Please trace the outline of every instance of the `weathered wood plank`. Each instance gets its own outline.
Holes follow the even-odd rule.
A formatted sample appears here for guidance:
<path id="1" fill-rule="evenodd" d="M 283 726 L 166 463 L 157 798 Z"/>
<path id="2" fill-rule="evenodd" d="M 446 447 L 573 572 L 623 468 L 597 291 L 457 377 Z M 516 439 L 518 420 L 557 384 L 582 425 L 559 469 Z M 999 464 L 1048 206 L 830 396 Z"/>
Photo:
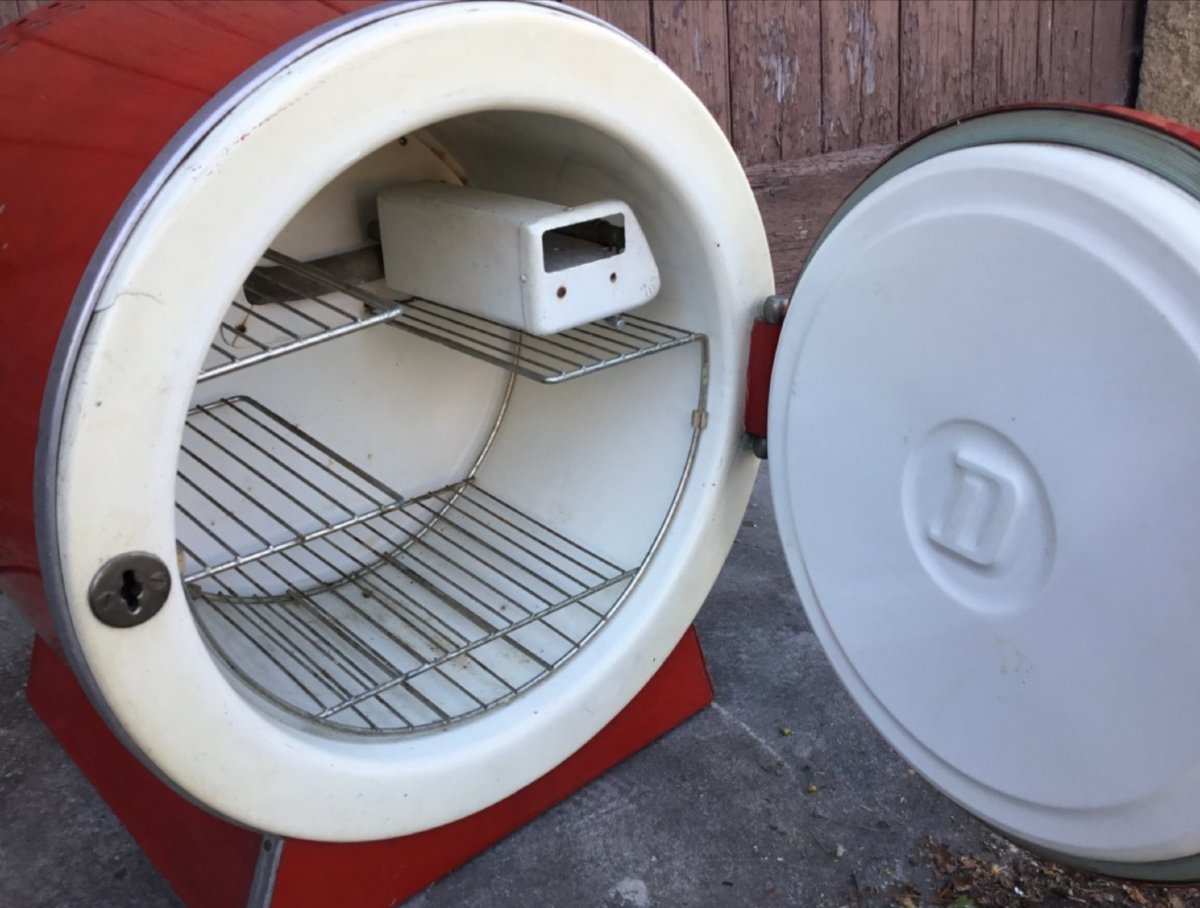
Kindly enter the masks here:
<path id="1" fill-rule="evenodd" d="M 650 20 L 650 0 L 564 0 L 567 4 L 598 17 L 616 26 L 647 47 L 652 47 L 652 36 Z"/>
<path id="2" fill-rule="evenodd" d="M 1048 41 L 1040 41 L 1038 66 L 1039 96 L 1048 100 L 1087 100 L 1090 90 L 1092 59 L 1092 21 L 1094 10 L 1094 0 L 1043 0 L 1043 28 L 1049 27 Z"/>
<path id="3" fill-rule="evenodd" d="M 970 110 L 972 105 L 972 5 L 970 0 L 901 0 L 901 52 L 899 110 L 899 135 L 904 139 Z"/>
<path id="4" fill-rule="evenodd" d="M 647 47 L 653 47 L 653 36 L 651 24 L 650 0 L 598 0 L 598 15 L 621 29 Z"/>
<path id="5" fill-rule="evenodd" d="M 1136 100 L 1134 96 L 1135 75 L 1138 65 L 1138 50 L 1137 41 L 1140 24 L 1141 8 L 1137 0 L 1097 0 L 1093 19 L 1091 60 L 1092 66 L 1089 96 L 1091 100 L 1103 103 L 1131 104 Z"/>
<path id="6" fill-rule="evenodd" d="M 850 193 L 896 146 L 891 144 L 862 148 L 776 163 L 756 165 L 747 169 L 747 174 L 759 205 L 772 253 L 777 289 L 781 292 L 789 292 L 812 246 L 831 215 Z"/>
<path id="7" fill-rule="evenodd" d="M 821 149 L 820 7 L 815 0 L 736 0 L 728 6 L 731 98 L 731 139 L 743 163 L 749 165 L 818 153 Z"/>
<path id="8" fill-rule="evenodd" d="M 865 0 L 842 0 L 842 2 L 826 3 L 822 7 L 821 35 L 823 135 L 823 150 L 832 152 L 857 147 L 862 119 L 862 84 L 863 76 Z"/>
<path id="9" fill-rule="evenodd" d="M 899 92 L 899 3 L 894 0 L 827 0 L 822 7 L 822 73 L 824 150 L 828 152 L 893 141 L 898 138 L 897 107 Z"/>
<path id="10" fill-rule="evenodd" d="M 15 21 L 40 6 L 45 5 L 50 0 L 0 0 L 0 27 Z"/>
<path id="11" fill-rule="evenodd" d="M 1052 49 L 1054 10 L 1054 0 L 1029 0 L 1038 7 L 1037 38 L 1036 99 L 1047 99 L 1047 90 L 1049 67 Z"/>
<path id="12" fill-rule="evenodd" d="M 976 0 L 974 27 L 973 104 L 976 109 L 1038 99 L 1037 64 L 1039 4 L 1028 0 Z"/>
<path id="13" fill-rule="evenodd" d="M 730 132 L 730 99 L 727 8 L 725 0 L 652 0 L 652 26 L 655 50 L 661 59 L 684 80 L 705 104 L 727 136 Z"/>
<path id="14" fill-rule="evenodd" d="M 861 118 L 858 144 L 863 146 L 895 142 L 899 139 L 898 114 L 900 79 L 899 62 L 900 56 L 900 6 L 897 0 L 868 0 L 864 12 L 863 45 L 863 74 L 861 98 Z"/>

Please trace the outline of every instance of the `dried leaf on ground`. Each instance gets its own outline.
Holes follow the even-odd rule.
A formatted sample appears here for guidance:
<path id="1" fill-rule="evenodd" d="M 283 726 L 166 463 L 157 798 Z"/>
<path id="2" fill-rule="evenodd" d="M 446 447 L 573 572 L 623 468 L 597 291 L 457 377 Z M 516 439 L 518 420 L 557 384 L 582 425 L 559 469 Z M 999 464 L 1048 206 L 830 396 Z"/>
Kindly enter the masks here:
<path id="1" fill-rule="evenodd" d="M 896 900 L 907 899 L 914 906 L 923 905 L 946 906 L 950 908 L 1029 908 L 1033 906 L 1144 906 L 1148 908 L 1184 908 L 1200 904 L 1200 887 L 1145 884 L 1115 880 L 1067 868 L 1012 845 L 995 835 L 988 843 L 989 857 L 956 852 L 946 844 L 926 839 L 924 854 L 936 876 L 933 895 L 925 898 L 905 892 Z"/>

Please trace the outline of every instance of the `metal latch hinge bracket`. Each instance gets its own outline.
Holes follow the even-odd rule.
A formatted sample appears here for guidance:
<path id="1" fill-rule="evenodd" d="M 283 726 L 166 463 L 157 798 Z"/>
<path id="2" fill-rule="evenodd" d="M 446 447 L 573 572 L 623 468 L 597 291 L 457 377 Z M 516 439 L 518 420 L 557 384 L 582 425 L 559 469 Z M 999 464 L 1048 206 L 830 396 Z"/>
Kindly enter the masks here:
<path id="1" fill-rule="evenodd" d="M 761 315 L 753 324 L 749 347 L 744 425 L 753 453 L 761 459 L 767 459 L 767 421 L 769 392 L 772 371 L 788 301 L 785 297 L 774 295 L 764 301 Z"/>

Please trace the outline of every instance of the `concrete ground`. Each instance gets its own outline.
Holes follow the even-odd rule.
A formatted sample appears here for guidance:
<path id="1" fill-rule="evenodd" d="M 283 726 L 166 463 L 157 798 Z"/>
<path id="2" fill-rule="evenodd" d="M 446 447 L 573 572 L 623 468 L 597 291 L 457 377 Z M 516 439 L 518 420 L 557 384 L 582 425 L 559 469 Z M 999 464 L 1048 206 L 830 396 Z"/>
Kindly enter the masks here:
<path id="1" fill-rule="evenodd" d="M 697 622 L 717 694 L 714 705 L 505 841 L 413 899 L 414 908 L 537 906 L 850 906 L 952 904 L 932 897 L 937 883 L 925 846 L 926 838 L 971 855 L 996 849 L 998 840 L 913 774 L 867 723 L 834 677 L 804 617 L 785 566 L 775 528 L 764 471 L 731 556 Z M 11 606 L 0 608 L 0 907 L 119 908 L 179 905 L 178 900 L 28 708 L 22 692 L 30 635 Z"/>

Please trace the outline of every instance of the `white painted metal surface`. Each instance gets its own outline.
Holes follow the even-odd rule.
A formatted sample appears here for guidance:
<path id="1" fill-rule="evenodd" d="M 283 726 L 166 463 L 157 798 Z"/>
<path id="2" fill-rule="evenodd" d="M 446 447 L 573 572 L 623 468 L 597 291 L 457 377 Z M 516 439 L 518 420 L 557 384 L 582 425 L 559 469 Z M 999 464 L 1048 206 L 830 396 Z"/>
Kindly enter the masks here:
<path id="1" fill-rule="evenodd" d="M 766 241 L 752 194 L 727 141 L 698 100 L 652 55 L 617 33 L 565 10 L 488 1 L 397 12 L 318 48 L 259 87 L 204 136 L 148 206 L 114 263 L 87 331 L 63 417 L 57 511 L 70 624 L 100 695 L 138 749 L 180 788 L 229 818 L 278 834 L 340 841 L 393 836 L 443 824 L 495 802 L 550 770 L 604 726 L 642 687 L 685 631 L 713 581 L 740 521 L 756 468 L 740 435 L 746 338 L 755 306 L 773 287 Z M 246 392 L 405 496 L 439 488 L 478 462 L 478 481 L 531 516 L 620 565 L 642 556 L 671 518 L 626 607 L 568 662 L 515 700 L 447 729 L 363 741 L 276 711 L 226 671 L 199 633 L 178 576 L 164 610 L 144 625 L 119 631 L 96 622 L 85 599 L 91 575 L 116 551 L 144 550 L 177 564 L 176 473 L 188 408 Z M 571 206 L 618 197 L 636 211 L 662 274 L 662 291 L 641 313 L 710 337 L 707 425 L 691 458 L 701 357 L 696 343 L 555 386 L 510 379 L 508 373 L 383 325 L 195 385 L 229 305 L 262 252 L 272 246 L 300 258 L 361 246 L 360 195 L 372 200 L 381 183 L 436 177 L 447 169 L 482 187 Z M 298 215 L 309 199 L 330 218 Z M 314 223 L 343 225 L 324 236 Z"/>
<path id="2" fill-rule="evenodd" d="M 423 182 L 392 187 L 379 194 L 378 212 L 387 285 L 400 294 L 439 301 L 455 308 L 539 336 L 557 333 L 632 310 L 654 299 L 660 288 L 660 278 L 652 253 L 634 212 L 622 201 L 608 200 L 567 207 L 534 199 L 437 182 Z"/>
<path id="3" fill-rule="evenodd" d="M 844 682 L 888 740 L 942 790 L 987 821 L 1033 844 L 1094 861 L 1159 861 L 1200 852 L 1200 727 L 1179 713 L 1200 689 L 1197 529 L 1200 493 L 1200 201 L 1137 166 L 1094 152 L 1051 145 L 1001 144 L 946 153 L 904 171 L 861 200 L 820 246 L 800 281 L 783 333 L 770 399 L 772 482 L 783 544 L 810 618 Z"/>

